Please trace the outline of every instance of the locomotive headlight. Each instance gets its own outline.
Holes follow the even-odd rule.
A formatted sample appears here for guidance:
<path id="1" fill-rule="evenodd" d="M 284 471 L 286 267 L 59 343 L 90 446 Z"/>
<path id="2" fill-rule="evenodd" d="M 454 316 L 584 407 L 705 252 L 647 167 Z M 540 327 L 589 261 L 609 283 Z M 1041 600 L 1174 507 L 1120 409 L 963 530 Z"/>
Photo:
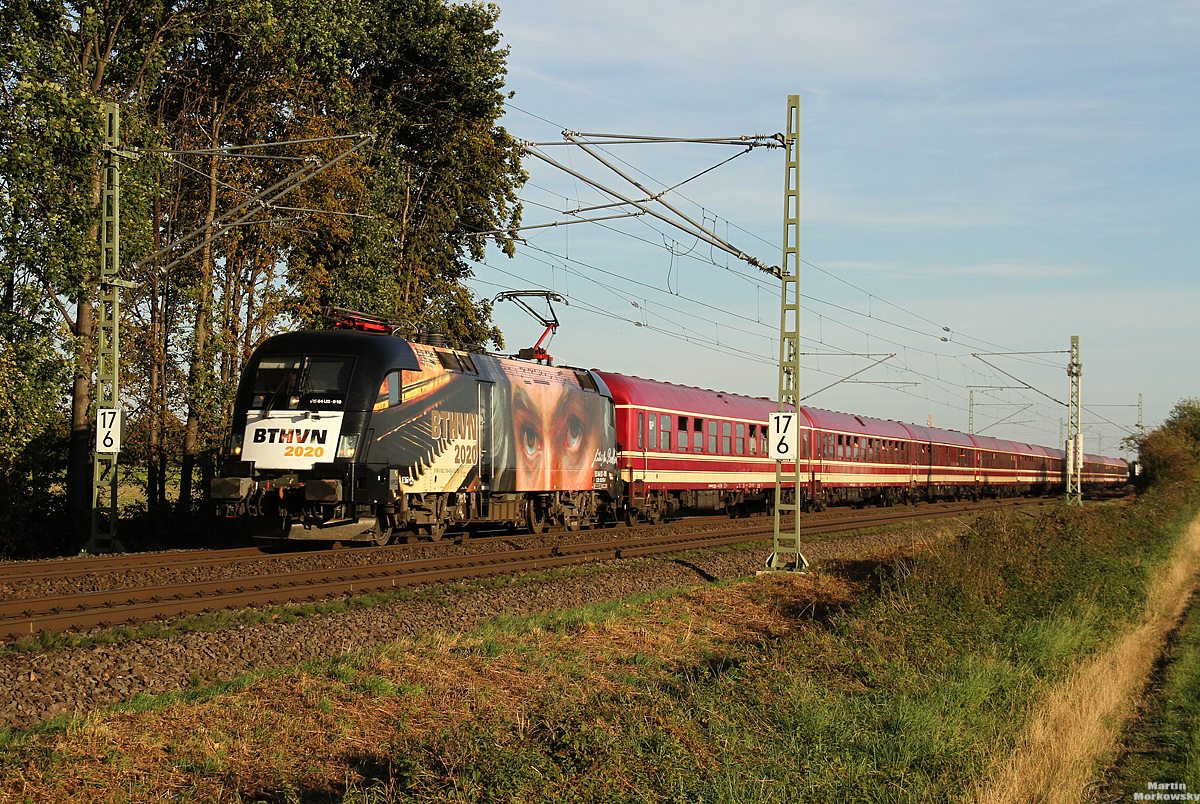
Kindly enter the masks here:
<path id="1" fill-rule="evenodd" d="M 234 457 L 241 457 L 244 435 L 243 433 L 231 433 L 230 450 L 230 455 Z"/>
<path id="2" fill-rule="evenodd" d="M 340 435 L 336 457 L 341 458 L 353 459 L 355 455 L 359 438 L 357 434 Z"/>

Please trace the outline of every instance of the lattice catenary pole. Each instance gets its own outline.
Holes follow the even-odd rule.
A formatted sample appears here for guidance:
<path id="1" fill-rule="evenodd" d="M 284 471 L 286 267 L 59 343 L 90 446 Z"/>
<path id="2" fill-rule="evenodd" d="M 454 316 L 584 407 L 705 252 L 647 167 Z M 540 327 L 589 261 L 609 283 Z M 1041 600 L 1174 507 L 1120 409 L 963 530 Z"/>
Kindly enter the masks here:
<path id="1" fill-rule="evenodd" d="M 1081 479 L 1083 460 L 1083 447 L 1080 420 L 1081 403 L 1080 398 L 1080 385 L 1082 370 L 1079 347 L 1079 336 L 1071 336 L 1070 363 L 1066 369 L 1071 382 L 1066 445 L 1066 503 L 1072 506 L 1082 506 Z"/>
<path id="2" fill-rule="evenodd" d="M 119 353 L 120 289 L 131 284 L 118 278 L 120 267 L 120 170 L 119 166 L 120 126 L 119 105 L 108 102 L 105 109 L 105 136 L 99 241 L 99 277 L 98 284 L 95 405 L 96 409 L 96 443 L 93 454 L 91 537 L 83 550 L 92 553 L 124 550 L 116 537 L 118 520 L 117 490 L 118 486 L 117 456 L 120 449 L 123 418 L 119 405 L 120 366 Z"/>
<path id="3" fill-rule="evenodd" d="M 779 412 L 797 408 L 800 370 L 799 328 L 800 310 L 799 269 L 800 170 L 799 143 L 800 117 L 800 96 L 791 94 L 788 99 L 788 114 L 785 141 L 786 157 L 783 259 L 781 269 L 781 316 L 779 337 L 780 349 L 778 394 Z M 800 550 L 800 520 L 797 516 L 802 489 L 800 471 L 803 442 L 797 439 L 790 471 L 785 469 L 785 461 L 777 461 L 774 515 L 773 553 L 767 563 L 767 570 L 803 571 L 809 564 Z M 793 528 L 789 533 L 781 528 L 781 518 L 786 511 L 793 515 Z M 790 483 L 794 489 L 789 502 L 784 487 Z M 799 429 L 801 420 L 799 414 L 793 418 L 795 428 Z M 780 435 L 772 431 L 771 438 L 774 442 Z"/>

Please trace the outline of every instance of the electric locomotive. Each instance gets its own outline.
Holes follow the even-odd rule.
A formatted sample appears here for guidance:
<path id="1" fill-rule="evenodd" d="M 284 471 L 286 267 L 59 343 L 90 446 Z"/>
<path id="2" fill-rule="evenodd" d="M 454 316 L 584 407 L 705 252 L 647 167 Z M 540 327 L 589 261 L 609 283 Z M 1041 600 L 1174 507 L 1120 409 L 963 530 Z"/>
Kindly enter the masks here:
<path id="1" fill-rule="evenodd" d="M 248 361 L 237 390 L 230 441 L 221 474 L 211 482 L 210 495 L 223 517 L 252 517 L 260 536 L 385 544 L 397 537 L 439 539 L 448 527 L 469 522 L 524 527 L 538 533 L 551 523 L 571 528 L 616 517 L 615 424 L 611 392 L 597 373 L 453 349 L 430 338 L 426 344 L 387 334 L 387 319 L 344 312 L 338 329 L 281 334 L 262 342 Z"/>

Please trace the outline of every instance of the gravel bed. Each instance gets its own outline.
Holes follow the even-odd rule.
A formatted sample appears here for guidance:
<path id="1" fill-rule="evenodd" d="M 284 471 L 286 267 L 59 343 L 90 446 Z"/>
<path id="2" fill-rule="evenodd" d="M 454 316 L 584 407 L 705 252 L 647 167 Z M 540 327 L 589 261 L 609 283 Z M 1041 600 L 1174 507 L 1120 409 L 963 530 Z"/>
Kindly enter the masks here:
<path id="1" fill-rule="evenodd" d="M 163 556 L 195 562 L 148 568 L 130 567 L 125 569 L 103 570 L 55 578 L 31 578 L 0 583 L 0 600 L 20 600 L 91 592 L 190 584 L 276 574 L 372 565 L 402 561 L 481 554 L 516 549 L 542 548 L 551 546 L 610 541 L 654 535 L 659 536 L 707 532 L 735 527 L 772 528 L 771 520 L 766 517 L 733 521 L 728 519 L 682 520 L 668 525 L 552 533 L 536 536 L 525 534 L 497 537 L 465 539 L 456 544 L 453 534 L 441 542 L 394 546 L 384 549 L 347 548 L 322 550 L 312 547 L 207 565 L 204 552 L 177 552 Z"/>
<path id="2" fill-rule="evenodd" d="M 590 572 L 498 588 L 448 587 L 445 594 L 453 599 L 404 601 L 345 613 L 309 616 L 290 623 L 238 624 L 213 632 L 193 632 L 177 636 L 38 653 L 0 651 L 0 671 L 6 682 L 0 690 L 0 724 L 20 729 L 65 713 L 81 715 L 100 707 L 129 699 L 141 693 L 158 694 L 187 689 L 196 677 L 204 681 L 225 680 L 247 671 L 291 666 L 306 660 L 330 657 L 384 643 L 402 636 L 428 632 L 468 630 L 500 612 L 517 615 L 552 612 L 595 603 L 613 601 L 667 587 L 692 587 L 715 581 L 752 575 L 766 558 L 762 548 L 712 553 L 704 556 L 670 557 L 604 562 Z M 922 525 L 806 544 L 805 555 L 812 561 L 879 551 L 927 540 L 948 529 L 948 523 Z"/>

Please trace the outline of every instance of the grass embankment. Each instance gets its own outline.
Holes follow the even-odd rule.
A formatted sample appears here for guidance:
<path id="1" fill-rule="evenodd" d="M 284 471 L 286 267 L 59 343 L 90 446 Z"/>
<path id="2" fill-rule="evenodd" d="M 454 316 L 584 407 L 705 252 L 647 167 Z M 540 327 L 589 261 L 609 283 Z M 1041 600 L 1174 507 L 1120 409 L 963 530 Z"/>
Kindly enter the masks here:
<path id="1" fill-rule="evenodd" d="M 1083 658 L 1095 655 L 1143 613 L 1149 583 L 1175 543 L 1185 511 L 1162 500 L 1145 498 L 1136 505 L 1053 511 L 1041 517 L 1006 512 L 981 518 L 966 537 L 919 555 L 876 557 L 833 564 L 811 577 L 777 575 L 542 618 L 500 619 L 473 635 L 435 635 L 289 671 L 244 678 L 233 684 L 75 720 L 11 739 L 4 751 L 0 797 L 14 800 L 211 801 L 530 801 L 811 802 L 969 800 L 1017 747 L 1037 708 Z"/>
<path id="2" fill-rule="evenodd" d="M 1122 754 L 1107 776 L 1108 786 L 1125 791 L 1148 791 L 1147 783 L 1185 783 L 1193 794 L 1200 793 L 1200 663 L 1200 606 L 1194 599 L 1153 680 L 1143 711 L 1132 723 L 1124 741 Z"/>

